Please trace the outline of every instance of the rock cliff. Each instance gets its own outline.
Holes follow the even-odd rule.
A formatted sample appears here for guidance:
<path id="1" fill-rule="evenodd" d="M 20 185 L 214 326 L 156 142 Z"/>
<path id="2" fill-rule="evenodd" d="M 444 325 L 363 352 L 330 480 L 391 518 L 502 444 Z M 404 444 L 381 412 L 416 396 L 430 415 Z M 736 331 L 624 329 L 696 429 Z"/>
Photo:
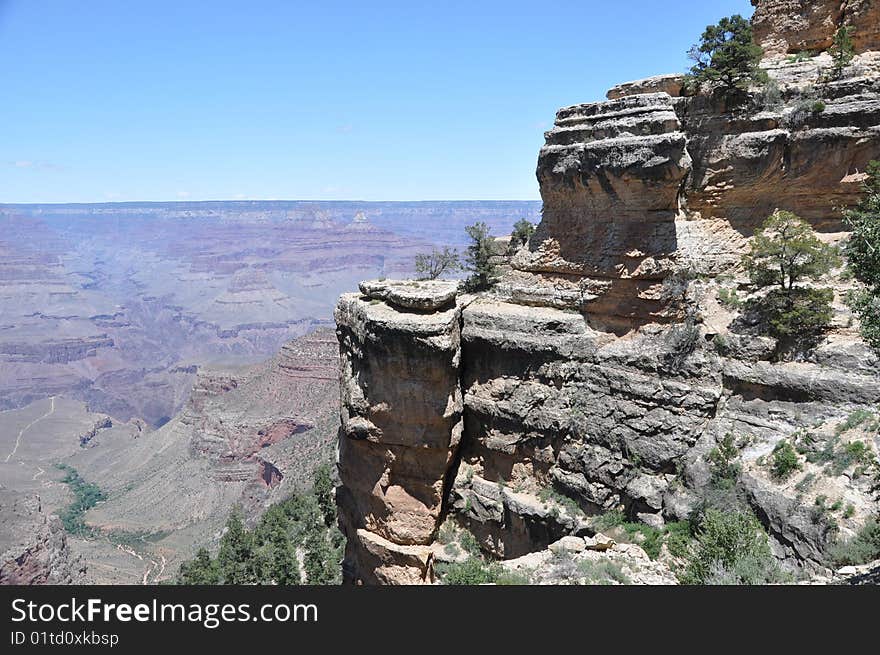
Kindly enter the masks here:
<path id="1" fill-rule="evenodd" d="M 704 97 L 680 97 L 681 82 L 672 76 L 621 85 L 609 92 L 609 101 L 561 108 L 539 154 L 537 173 L 544 205 L 542 220 L 528 246 L 502 258 L 502 277 L 490 292 L 473 295 L 452 292 L 448 283 L 372 282 L 341 298 L 335 313 L 342 360 L 339 514 L 348 542 L 344 572 L 349 581 L 370 584 L 432 582 L 435 562 L 448 558 L 444 523 L 472 534 L 484 554 L 506 561 L 549 562 L 546 549 L 574 536 L 596 538 L 596 516 L 615 510 L 662 533 L 668 523 L 685 519 L 699 506 L 711 481 L 707 455 L 729 433 L 739 438 L 740 490 L 770 536 L 774 554 L 790 571 L 821 571 L 831 542 L 852 532 L 877 510 L 879 479 L 845 466 L 831 471 L 810 460 L 785 484 L 773 479 L 765 462 L 776 443 L 806 435 L 833 450 L 860 439 L 867 445 L 874 470 L 879 442 L 873 420 L 857 422 L 852 416 L 871 416 L 880 397 L 879 360 L 861 340 L 842 298 L 850 283 L 838 277 L 828 281 L 837 291 L 833 327 L 821 343 L 791 359 L 779 358 L 774 341 L 742 330 L 736 311 L 719 303 L 718 291 L 742 280 L 738 264 L 754 228 L 778 207 L 800 214 L 830 243 L 842 238 L 841 206 L 855 202 L 867 162 L 880 158 L 880 59 L 876 52 L 876 3 L 812 3 L 760 0 L 754 21 L 768 55 L 763 65 L 779 87 L 779 99 L 754 93 L 750 104 L 731 111 Z M 779 53 L 809 48 L 824 49 L 838 24 L 857 26 L 859 55 L 840 81 L 826 82 L 827 52 L 790 60 Z M 688 273 L 677 291 L 693 308 L 688 324 L 670 295 L 683 271 Z M 848 510 L 835 518 L 813 509 L 829 500 Z M 668 580 L 668 572 L 649 570 L 645 581 Z"/>
<path id="2" fill-rule="evenodd" d="M 58 517 L 45 514 L 38 496 L 21 494 L 0 485 L 0 515 L 3 523 L 2 538 L 0 542 L 0 584 L 26 585 L 41 584 L 70 584 L 82 582 L 84 566 L 80 560 L 71 554 L 65 532 Z"/>
<path id="3" fill-rule="evenodd" d="M 751 0 L 756 9 L 753 19 L 756 38 L 768 54 L 790 53 L 825 50 L 831 46 L 834 35 L 841 26 L 855 27 L 854 41 L 858 52 L 880 49 L 880 6 L 873 0 Z"/>

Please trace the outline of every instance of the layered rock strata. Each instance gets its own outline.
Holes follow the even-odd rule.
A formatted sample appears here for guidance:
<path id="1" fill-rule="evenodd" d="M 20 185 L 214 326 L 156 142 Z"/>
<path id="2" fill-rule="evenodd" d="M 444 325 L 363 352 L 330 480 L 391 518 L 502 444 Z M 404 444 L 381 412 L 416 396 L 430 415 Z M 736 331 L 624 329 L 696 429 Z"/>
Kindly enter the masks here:
<path id="1" fill-rule="evenodd" d="M 344 530 L 348 536 L 347 575 L 369 582 L 414 581 L 413 575 L 394 574 L 401 560 L 421 562 L 416 578 L 427 581 L 431 573 L 427 550 L 420 547 L 431 543 L 438 527 L 451 468 L 461 435 L 463 403 L 459 382 L 461 305 L 449 296 L 448 283 L 414 283 L 408 292 L 398 288 L 394 293 L 379 283 L 362 285 L 367 295 L 345 294 L 336 309 L 337 332 L 341 345 L 341 416 L 339 469 L 342 485 L 339 498 Z M 435 307 L 427 312 L 412 309 L 413 305 Z M 401 297 L 404 304 L 391 304 Z"/>
<path id="2" fill-rule="evenodd" d="M 668 522 L 688 519 L 704 500 L 713 482 L 708 455 L 728 433 L 737 436 L 740 493 L 769 533 L 774 554 L 789 570 L 817 572 L 825 565 L 830 544 L 848 536 L 877 511 L 880 477 L 864 473 L 880 469 L 874 419 L 857 425 L 852 417 L 872 416 L 880 397 L 880 369 L 876 355 L 862 342 L 843 299 L 852 282 L 833 276 L 824 283 L 836 290 L 832 330 L 818 343 L 786 361 L 775 340 L 757 335 L 717 293 L 743 279 L 738 264 L 756 226 L 778 207 L 802 215 L 829 243 L 838 241 L 844 228 L 839 208 L 857 201 L 867 162 L 880 158 L 880 70 L 876 53 L 864 52 L 838 81 L 827 82 L 828 54 L 802 61 L 771 57 L 763 63 L 781 91 L 777 99 L 755 91 L 748 105 L 730 109 L 706 96 L 681 97 L 666 78 L 622 85 L 609 92 L 610 101 L 561 108 L 539 155 L 537 173 L 544 205 L 543 219 L 527 246 L 494 253 L 502 277 L 490 292 L 450 297 L 438 287 L 437 302 L 409 300 L 426 293 L 413 282 L 368 283 L 340 300 L 336 315 L 343 365 L 340 514 L 347 541 L 346 578 L 364 584 L 430 582 L 434 560 L 445 558 L 440 527 L 445 520 L 471 533 L 485 555 L 508 561 L 548 561 L 547 546 L 568 538 L 594 538 L 596 516 L 613 510 L 661 531 Z M 760 2 L 755 22 L 761 37 L 791 43 L 802 37 L 783 20 L 801 21 L 800 3 Z M 782 439 L 799 444 L 799 471 L 783 481 L 773 478 L 766 461 Z M 864 471 L 845 461 L 829 466 L 805 454 L 843 452 L 857 441 L 867 448 Z M 806 13 L 807 32 L 833 30 L 838 23 Z M 834 518 L 815 509 L 827 501 L 848 511 Z M 843 16 L 854 17 L 857 3 L 844 3 Z M 859 49 L 874 47 L 865 35 Z"/>

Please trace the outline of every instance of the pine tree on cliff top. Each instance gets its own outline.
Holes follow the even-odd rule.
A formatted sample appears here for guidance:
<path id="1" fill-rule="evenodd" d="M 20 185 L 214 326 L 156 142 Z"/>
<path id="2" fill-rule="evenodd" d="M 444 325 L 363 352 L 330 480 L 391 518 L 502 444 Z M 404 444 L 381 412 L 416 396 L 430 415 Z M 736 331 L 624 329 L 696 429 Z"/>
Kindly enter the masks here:
<path id="1" fill-rule="evenodd" d="M 690 72 L 689 79 L 690 84 L 698 89 L 705 85 L 711 86 L 715 92 L 730 101 L 743 99 L 751 84 L 767 82 L 767 75 L 759 66 L 763 52 L 762 48 L 755 43 L 751 23 L 739 14 L 719 20 L 719 24 L 707 26 L 699 42 L 690 49 L 689 56 L 695 63 Z"/>

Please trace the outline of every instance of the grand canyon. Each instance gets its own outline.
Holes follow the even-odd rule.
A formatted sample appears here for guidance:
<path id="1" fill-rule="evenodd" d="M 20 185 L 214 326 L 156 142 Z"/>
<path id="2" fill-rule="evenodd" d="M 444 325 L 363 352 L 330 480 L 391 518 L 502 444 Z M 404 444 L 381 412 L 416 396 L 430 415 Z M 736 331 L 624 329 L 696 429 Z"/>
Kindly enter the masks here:
<path id="1" fill-rule="evenodd" d="M 608 90 L 606 99 L 560 108 L 536 158 L 541 202 L 335 202 L 277 201 L 0 205 L 0 583 L 164 583 L 217 552 L 238 511 L 252 529 L 293 495 L 315 487 L 318 467 L 332 461 L 334 517 L 344 544 L 334 565 L 342 582 L 354 585 L 505 584 L 860 584 L 880 582 L 880 361 L 867 314 L 852 299 L 873 291 L 853 253 L 855 216 L 875 216 L 880 204 L 880 87 L 880 15 L 873 1 L 752 0 L 754 17 L 737 22 L 757 63 L 735 98 L 708 92 L 678 72 L 622 83 Z M 779 221 L 790 221 L 804 238 L 792 260 L 815 254 L 800 286 L 783 270 L 780 294 L 826 298 L 818 330 L 791 336 L 814 317 L 805 309 L 785 332 L 756 313 L 777 290 L 758 283 L 755 262 Z M 430 277 L 415 269 L 416 255 L 449 246 L 467 254 L 468 270 Z M 83 530 L 71 531 L 62 519 L 79 486 L 99 499 L 82 512 Z"/>

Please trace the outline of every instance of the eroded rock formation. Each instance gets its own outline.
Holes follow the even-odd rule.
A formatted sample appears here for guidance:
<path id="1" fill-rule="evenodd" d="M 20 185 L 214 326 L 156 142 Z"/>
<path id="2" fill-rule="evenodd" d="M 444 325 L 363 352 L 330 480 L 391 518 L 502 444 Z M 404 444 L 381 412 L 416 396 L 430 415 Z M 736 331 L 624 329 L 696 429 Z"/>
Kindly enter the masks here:
<path id="1" fill-rule="evenodd" d="M 776 443 L 806 433 L 833 449 L 863 438 L 876 461 L 877 439 L 847 418 L 873 409 L 880 398 L 879 360 L 861 340 L 842 298 L 849 282 L 829 279 L 837 292 L 834 326 L 822 342 L 790 361 L 778 356 L 775 340 L 742 331 L 716 296 L 722 280 L 742 277 L 737 265 L 753 231 L 776 207 L 796 212 L 832 242 L 843 229 L 839 208 L 856 201 L 867 162 L 880 158 L 880 69 L 876 52 L 862 53 L 839 82 L 827 82 L 828 54 L 818 54 L 803 62 L 770 55 L 763 63 L 780 88 L 781 98 L 768 100 L 755 93 L 750 105 L 730 110 L 704 96 L 680 98 L 674 75 L 622 85 L 609 92 L 609 101 L 561 108 L 539 156 L 537 174 L 544 204 L 543 219 L 527 247 L 496 256 L 503 276 L 489 293 L 452 295 L 419 283 L 369 283 L 340 299 L 336 315 L 342 358 L 341 523 L 348 539 L 346 579 L 364 583 L 431 582 L 433 560 L 450 557 L 440 544 L 441 524 L 447 520 L 474 536 L 484 554 L 507 561 L 550 562 L 547 547 L 567 538 L 594 538 L 594 517 L 613 509 L 656 529 L 691 516 L 711 481 L 707 455 L 727 433 L 738 436 L 742 493 L 769 533 L 775 555 L 790 569 L 820 570 L 830 542 L 854 530 L 878 508 L 878 484 L 848 468 L 833 472 L 805 460 L 799 473 L 784 483 L 771 478 L 765 460 Z M 825 46 L 842 19 L 860 28 L 860 51 L 871 49 L 872 4 L 849 2 L 829 19 L 821 6 L 802 12 L 807 3 L 760 1 L 755 24 L 770 52 Z M 812 508 L 822 497 L 852 508 L 833 523 Z M 698 274 L 676 290 L 672 273 Z M 681 302 L 691 305 L 688 323 L 682 323 Z"/>

